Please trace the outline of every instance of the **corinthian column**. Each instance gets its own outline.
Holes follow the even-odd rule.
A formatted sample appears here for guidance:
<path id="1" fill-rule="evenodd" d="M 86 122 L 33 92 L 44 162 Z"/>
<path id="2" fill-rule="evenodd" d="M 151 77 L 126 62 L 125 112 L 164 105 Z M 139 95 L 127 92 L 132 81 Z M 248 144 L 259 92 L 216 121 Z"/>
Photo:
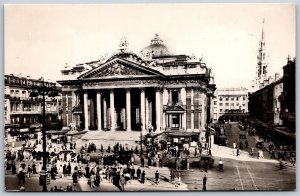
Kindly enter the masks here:
<path id="1" fill-rule="evenodd" d="M 130 103 L 131 99 L 131 94 L 130 89 L 126 89 L 126 129 L 127 131 L 131 131 L 131 101 Z"/>
<path id="2" fill-rule="evenodd" d="M 87 92 L 84 92 L 84 125 L 85 125 L 84 129 L 87 130 L 88 130 L 88 96 Z"/>
<path id="3" fill-rule="evenodd" d="M 100 91 L 98 91 L 96 97 L 97 95 L 96 100 L 97 114 L 98 130 L 100 131 L 102 129 L 101 116 L 101 95 Z"/>
<path id="4" fill-rule="evenodd" d="M 141 102 L 140 109 L 140 115 L 141 117 L 142 131 L 146 130 L 145 129 L 145 123 L 146 125 L 145 118 L 145 89 L 143 88 L 141 88 L 140 99 L 140 104 Z"/>
<path id="5" fill-rule="evenodd" d="M 107 129 L 107 103 L 106 98 L 103 98 L 103 126 L 104 130 Z"/>
<path id="6" fill-rule="evenodd" d="M 112 90 L 114 89 L 110 90 L 110 116 L 111 121 L 110 123 L 111 125 L 110 129 L 111 131 L 115 131 L 115 113 L 114 98 L 114 90 Z"/>
<path id="7" fill-rule="evenodd" d="M 201 116 L 201 130 L 205 130 L 205 123 L 206 125 L 205 118 L 206 113 L 205 110 L 205 96 L 206 96 L 204 92 L 202 90 L 201 95 L 201 102 L 202 106 L 201 111 L 202 109 Z"/>
<path id="8" fill-rule="evenodd" d="M 193 132 L 194 128 L 194 92 L 192 88 L 190 92 L 191 92 L 191 129 Z"/>
<path id="9" fill-rule="evenodd" d="M 156 104 L 155 108 L 156 114 L 156 131 L 160 131 L 161 125 L 161 115 L 159 114 L 161 114 L 160 110 L 161 112 L 160 108 L 161 104 L 160 102 L 161 98 L 160 89 L 157 88 L 156 91 L 155 96 Z"/>

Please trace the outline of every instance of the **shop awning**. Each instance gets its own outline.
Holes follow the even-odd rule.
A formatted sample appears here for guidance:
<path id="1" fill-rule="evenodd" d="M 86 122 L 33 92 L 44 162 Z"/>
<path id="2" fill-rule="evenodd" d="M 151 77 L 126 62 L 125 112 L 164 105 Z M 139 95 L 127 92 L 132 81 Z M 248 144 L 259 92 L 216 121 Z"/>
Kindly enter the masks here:
<path id="1" fill-rule="evenodd" d="M 45 134 L 52 134 L 63 135 L 67 133 L 67 131 L 61 130 L 50 130 L 45 132 L 47 133 Z"/>
<path id="2" fill-rule="evenodd" d="M 168 136 L 173 137 L 187 137 L 196 136 L 198 137 L 200 133 L 196 132 L 168 132 L 164 133 Z"/>

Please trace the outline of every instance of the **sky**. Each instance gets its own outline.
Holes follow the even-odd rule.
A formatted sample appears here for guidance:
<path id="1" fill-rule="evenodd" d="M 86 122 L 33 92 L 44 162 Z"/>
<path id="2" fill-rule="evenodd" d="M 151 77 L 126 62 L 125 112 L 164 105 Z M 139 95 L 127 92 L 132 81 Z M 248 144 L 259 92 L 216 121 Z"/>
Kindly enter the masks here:
<path id="1" fill-rule="evenodd" d="M 231 87 L 245 87 L 250 89 L 252 81 L 255 77 L 258 50 L 263 24 L 263 19 L 265 19 L 264 27 L 269 66 L 268 71 L 270 76 L 278 72 L 282 75 L 282 68 L 287 62 L 287 55 L 296 56 L 296 27 L 295 4 L 202 4 L 88 4 L 80 5 L 76 4 L 62 5 L 6 5 L 4 11 L 4 73 L 38 78 L 42 77 L 55 81 L 61 78 L 60 71 L 67 63 L 72 66 L 78 64 L 98 60 L 102 55 L 115 53 L 123 36 L 127 38 L 129 50 L 139 54 L 142 49 L 150 44 L 151 40 L 157 33 L 172 54 L 181 54 L 194 55 L 198 58 L 202 57 L 207 66 L 212 68 L 215 76 L 215 82 L 218 88 Z"/>

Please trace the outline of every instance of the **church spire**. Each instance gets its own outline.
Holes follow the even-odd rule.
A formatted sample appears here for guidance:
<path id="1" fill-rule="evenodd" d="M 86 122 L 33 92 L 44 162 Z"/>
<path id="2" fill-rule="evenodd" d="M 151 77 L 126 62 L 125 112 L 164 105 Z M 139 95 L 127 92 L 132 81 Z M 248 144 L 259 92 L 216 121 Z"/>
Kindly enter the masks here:
<path id="1" fill-rule="evenodd" d="M 255 86 L 259 89 L 267 78 L 268 66 L 266 51 L 265 33 L 264 28 L 265 22 L 265 18 L 263 18 L 262 25 L 262 29 L 261 38 L 259 42 L 259 45 L 257 59 L 257 66 L 255 82 Z"/>
<path id="2" fill-rule="evenodd" d="M 265 41 L 264 40 L 265 35 L 264 28 L 265 18 L 263 18 L 262 31 L 262 35 L 261 40 Z"/>

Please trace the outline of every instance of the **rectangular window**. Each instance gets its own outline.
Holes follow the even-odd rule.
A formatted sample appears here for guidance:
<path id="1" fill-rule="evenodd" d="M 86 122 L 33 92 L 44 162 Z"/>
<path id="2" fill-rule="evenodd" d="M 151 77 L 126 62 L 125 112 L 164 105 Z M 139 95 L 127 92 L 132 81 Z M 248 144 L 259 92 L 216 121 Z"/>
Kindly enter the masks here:
<path id="1" fill-rule="evenodd" d="M 234 101 L 234 97 L 233 98 L 232 96 L 231 101 Z"/>
<path id="2" fill-rule="evenodd" d="M 243 108 L 245 105 L 246 104 L 242 104 Z"/>
<path id="3" fill-rule="evenodd" d="M 234 106 L 234 103 L 231 103 L 231 106 Z"/>
<path id="4" fill-rule="evenodd" d="M 222 108 L 221 110 L 220 108 L 220 112 L 223 112 Z"/>
<path id="5" fill-rule="evenodd" d="M 217 101 L 214 101 L 214 105 L 217 105 Z"/>
<path id="6" fill-rule="evenodd" d="M 237 102 L 239 99 L 239 97 L 236 97 Z"/>
<path id="7" fill-rule="evenodd" d="M 246 100 L 245 96 L 244 98 L 243 96 L 243 100 Z"/>
<path id="8" fill-rule="evenodd" d="M 171 93 L 172 97 L 172 103 L 178 103 L 178 91 L 171 91 L 172 95 Z"/>
<path id="9" fill-rule="evenodd" d="M 219 106 L 222 106 L 222 103 L 219 103 Z"/>
<path id="10" fill-rule="evenodd" d="M 230 98 L 226 98 L 226 101 L 230 100 L 228 99 Z"/>
<path id="11" fill-rule="evenodd" d="M 236 103 L 236 106 L 239 106 L 239 103 Z"/>
<path id="12" fill-rule="evenodd" d="M 222 97 L 220 97 L 219 100 L 222 101 Z"/>
<path id="13" fill-rule="evenodd" d="M 229 103 L 224 104 L 227 106 L 229 106 Z"/>

